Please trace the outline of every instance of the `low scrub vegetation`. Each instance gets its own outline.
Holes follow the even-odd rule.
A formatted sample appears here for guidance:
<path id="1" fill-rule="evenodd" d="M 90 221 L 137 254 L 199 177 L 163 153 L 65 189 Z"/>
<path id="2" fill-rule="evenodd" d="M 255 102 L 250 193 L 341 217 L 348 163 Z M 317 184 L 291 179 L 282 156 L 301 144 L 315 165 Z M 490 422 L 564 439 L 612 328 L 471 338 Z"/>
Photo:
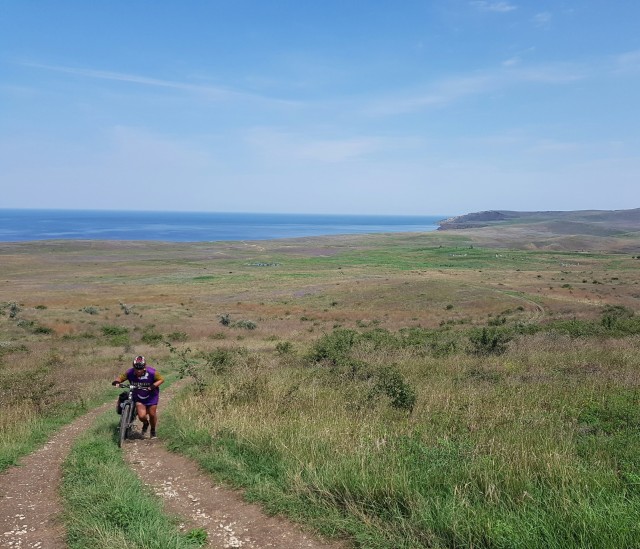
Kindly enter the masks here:
<path id="1" fill-rule="evenodd" d="M 50 437 L 58 426 L 115 394 L 108 383 L 140 353 L 165 374 L 173 369 L 194 382 L 168 407 L 161 406 L 160 436 L 175 450 L 190 455 L 215 477 L 243 488 L 249 500 L 260 501 L 269 512 L 286 515 L 360 547 L 396 549 L 423 547 L 527 548 L 640 547 L 640 439 L 640 326 L 637 261 L 624 253 L 586 253 L 482 248 L 465 235 L 442 233 L 314 240 L 284 246 L 264 241 L 259 246 L 223 244 L 153 246 L 113 245 L 64 244 L 65 262 L 55 262 L 56 285 L 47 286 L 52 244 L 29 243 L 4 257 L 0 305 L 0 468 L 9 466 Z M 132 530 L 131 516 L 158 526 L 158 547 L 187 547 L 204 542 L 202 531 L 180 536 L 171 520 L 158 518 L 146 502 L 124 508 L 116 499 L 146 497 L 129 477 L 111 439 L 112 419 L 102 423 L 75 448 L 65 469 L 65 495 L 69 511 L 70 546 L 154 546 L 150 536 Z M 99 280 L 99 290 L 89 296 L 84 289 Z M 261 264 L 279 264 L 279 269 L 255 269 Z M 97 249 L 107 261 L 91 261 Z M 113 485 L 114 470 L 124 478 Z"/>
<path id="2" fill-rule="evenodd" d="M 346 535 L 364 547 L 394 548 L 411 547 L 633 547 L 640 538 L 640 458 L 640 398 L 637 388 L 640 337 L 603 337 L 613 333 L 601 320 L 583 324 L 599 335 L 595 339 L 557 323 L 532 329 L 492 327 L 466 331 L 408 329 L 393 333 L 378 329 L 361 332 L 339 328 L 316 339 L 307 352 L 283 363 L 276 352 L 270 359 L 242 348 L 220 349 L 196 360 L 202 391 L 183 395 L 166 420 L 171 447 L 192 456 L 217 477 L 245 488 L 250 498 L 261 500 L 270 510 L 304 518 L 325 533 Z"/>

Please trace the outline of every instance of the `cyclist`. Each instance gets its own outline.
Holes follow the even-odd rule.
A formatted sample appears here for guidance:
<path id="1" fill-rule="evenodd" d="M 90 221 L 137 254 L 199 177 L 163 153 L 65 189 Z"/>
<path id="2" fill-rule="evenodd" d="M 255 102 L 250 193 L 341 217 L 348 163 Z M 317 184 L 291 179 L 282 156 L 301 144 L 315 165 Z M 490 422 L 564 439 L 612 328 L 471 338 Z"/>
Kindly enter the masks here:
<path id="1" fill-rule="evenodd" d="M 156 438 L 157 414 L 157 407 L 159 399 L 159 387 L 164 381 L 163 376 L 154 368 L 147 365 L 144 356 L 138 355 L 133 361 L 132 367 L 112 381 L 112 385 L 119 387 L 122 382 L 126 381 L 139 387 L 134 390 L 133 395 L 136 407 L 138 417 L 142 422 L 142 435 L 146 434 L 147 430 L 151 427 L 150 438 Z"/>

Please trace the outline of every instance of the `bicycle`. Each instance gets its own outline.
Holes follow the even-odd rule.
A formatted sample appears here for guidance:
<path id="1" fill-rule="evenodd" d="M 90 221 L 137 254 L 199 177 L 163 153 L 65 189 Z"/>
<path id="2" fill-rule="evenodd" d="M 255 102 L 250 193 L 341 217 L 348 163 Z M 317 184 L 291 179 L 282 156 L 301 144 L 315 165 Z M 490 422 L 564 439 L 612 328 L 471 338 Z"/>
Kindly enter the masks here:
<path id="1" fill-rule="evenodd" d="M 129 385 L 121 384 L 118 386 L 128 391 L 121 393 L 121 397 L 119 400 L 120 414 L 121 416 L 118 431 L 118 446 L 121 447 L 125 439 L 130 439 L 134 430 L 134 425 L 133 425 L 137 418 L 137 412 L 136 405 L 133 398 L 133 390 L 140 387 L 136 384 L 130 384 Z"/>

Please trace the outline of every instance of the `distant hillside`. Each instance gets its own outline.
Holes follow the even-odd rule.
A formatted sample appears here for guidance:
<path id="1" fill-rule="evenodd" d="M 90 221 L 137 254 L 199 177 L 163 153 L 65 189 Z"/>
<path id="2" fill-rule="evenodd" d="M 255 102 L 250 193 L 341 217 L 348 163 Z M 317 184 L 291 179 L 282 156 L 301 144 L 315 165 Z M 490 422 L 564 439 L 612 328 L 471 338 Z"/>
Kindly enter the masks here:
<path id="1" fill-rule="evenodd" d="M 627 210 L 544 211 L 523 212 L 499 210 L 495 210 L 472 213 L 446 219 L 439 222 L 439 230 L 450 230 L 476 228 L 492 226 L 499 224 L 547 224 L 551 223 L 556 224 L 560 229 L 564 226 L 579 229 L 594 225 L 600 227 L 606 231 L 607 227 L 613 234 L 628 230 L 640 230 L 640 208 Z M 594 231 L 590 230 L 586 233 L 575 233 L 578 234 L 588 234 Z"/>
<path id="2" fill-rule="evenodd" d="M 544 211 L 526 212 L 496 210 L 472 213 L 447 219 L 440 222 L 438 230 L 443 231 L 459 230 L 474 242 L 485 245 L 515 247 L 527 249 L 583 250 L 605 250 L 632 253 L 640 250 L 640 208 L 627 210 Z"/>

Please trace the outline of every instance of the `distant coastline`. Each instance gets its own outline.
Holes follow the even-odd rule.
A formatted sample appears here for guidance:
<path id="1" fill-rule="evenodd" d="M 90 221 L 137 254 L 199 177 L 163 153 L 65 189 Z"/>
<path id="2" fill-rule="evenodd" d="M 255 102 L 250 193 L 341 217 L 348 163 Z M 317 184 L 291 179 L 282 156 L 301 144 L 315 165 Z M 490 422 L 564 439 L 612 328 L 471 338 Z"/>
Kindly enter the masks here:
<path id="1" fill-rule="evenodd" d="M 390 233 L 405 232 L 428 232 L 437 230 L 439 222 L 447 216 L 425 216 L 359 215 L 240 213 L 203 212 L 174 212 L 87 210 L 5 209 L 0 209 L 0 242 L 16 242 L 50 240 L 103 240 L 136 241 L 200 242 L 251 240 L 264 240 L 345 234 Z"/>
<path id="2" fill-rule="evenodd" d="M 586 210 L 564 211 L 532 211 L 526 212 L 502 210 L 493 210 L 470 213 L 445 219 L 440 221 L 438 230 L 476 229 L 501 224 L 523 224 L 559 222 L 567 224 L 584 224 L 596 224 L 613 229 L 630 229 L 634 230 L 640 227 L 640 208 L 621 210 Z"/>

